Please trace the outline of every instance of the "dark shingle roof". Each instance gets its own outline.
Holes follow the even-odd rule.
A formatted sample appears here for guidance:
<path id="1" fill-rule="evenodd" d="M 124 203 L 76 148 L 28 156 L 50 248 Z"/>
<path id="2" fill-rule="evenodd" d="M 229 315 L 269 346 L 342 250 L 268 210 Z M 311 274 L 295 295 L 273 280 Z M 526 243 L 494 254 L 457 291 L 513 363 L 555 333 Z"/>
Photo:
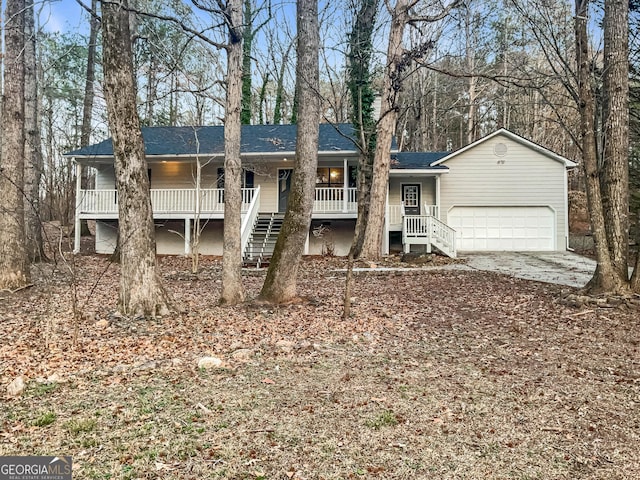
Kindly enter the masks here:
<path id="1" fill-rule="evenodd" d="M 163 155 L 224 154 L 224 126 L 204 126 L 202 127 L 146 127 L 142 129 L 146 152 L 148 156 Z M 242 127 L 241 153 L 264 153 L 295 152 L 297 125 L 246 125 Z M 353 127 L 349 124 L 332 125 L 328 124 L 320 124 L 319 151 L 328 152 L 338 152 L 342 151 L 355 152 L 355 147 L 350 138 L 353 134 Z M 108 139 L 103 142 L 66 153 L 65 156 L 82 157 L 113 156 L 112 139 Z M 196 134 L 199 145 L 199 153 L 196 140 Z"/>
<path id="2" fill-rule="evenodd" d="M 432 166 L 433 163 L 449 155 L 452 152 L 400 152 L 392 155 L 391 160 L 391 169 L 396 169 L 400 170 L 407 169 L 419 169 L 442 170 L 448 170 L 448 167 L 442 165 Z"/>

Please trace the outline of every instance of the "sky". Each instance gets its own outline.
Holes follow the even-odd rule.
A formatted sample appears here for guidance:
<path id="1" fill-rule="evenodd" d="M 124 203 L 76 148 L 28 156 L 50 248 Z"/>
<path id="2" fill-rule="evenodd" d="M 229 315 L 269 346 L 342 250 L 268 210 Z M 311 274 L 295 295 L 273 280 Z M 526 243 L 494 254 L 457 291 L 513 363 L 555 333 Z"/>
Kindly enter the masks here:
<path id="1" fill-rule="evenodd" d="M 36 3 L 36 9 L 39 9 L 39 15 L 40 25 L 42 29 L 48 32 L 76 32 L 88 30 L 88 25 L 87 16 L 83 11 L 79 4 L 74 0 L 43 0 L 40 4 Z"/>

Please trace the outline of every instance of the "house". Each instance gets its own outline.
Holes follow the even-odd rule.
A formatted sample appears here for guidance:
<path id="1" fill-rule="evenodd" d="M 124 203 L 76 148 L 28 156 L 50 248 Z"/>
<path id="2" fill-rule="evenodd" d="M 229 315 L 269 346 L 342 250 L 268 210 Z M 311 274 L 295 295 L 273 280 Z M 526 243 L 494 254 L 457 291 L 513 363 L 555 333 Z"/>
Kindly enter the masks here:
<path id="1" fill-rule="evenodd" d="M 435 248 L 448 256 L 455 256 L 457 251 L 500 250 L 565 250 L 568 238 L 567 169 L 575 167 L 574 163 L 509 131 L 501 129 L 455 152 L 392 152 L 383 250 L 388 253 L 392 242 L 400 242 L 404 251 Z M 143 129 L 156 227 L 157 253 L 162 254 L 190 253 L 195 221 L 202 225 L 199 250 L 203 254 L 221 255 L 224 212 L 223 126 L 205 127 L 152 127 Z M 245 257 L 259 262 L 271 252 L 285 211 L 290 188 L 296 136 L 296 125 L 256 125 L 242 127 L 243 199 L 242 245 Z M 356 169 L 358 153 L 352 141 L 353 129 L 350 125 L 321 124 L 314 209 L 304 253 L 347 255 L 350 246 L 357 214 Z M 111 139 L 65 154 L 74 159 L 77 167 L 77 191 L 76 224 L 82 219 L 96 219 L 96 253 L 111 253 L 116 245 L 118 212 Z M 94 189 L 80 189 L 81 168 L 93 167 L 96 173 Z M 79 228 L 76 228 L 75 251 L 79 250 Z"/>

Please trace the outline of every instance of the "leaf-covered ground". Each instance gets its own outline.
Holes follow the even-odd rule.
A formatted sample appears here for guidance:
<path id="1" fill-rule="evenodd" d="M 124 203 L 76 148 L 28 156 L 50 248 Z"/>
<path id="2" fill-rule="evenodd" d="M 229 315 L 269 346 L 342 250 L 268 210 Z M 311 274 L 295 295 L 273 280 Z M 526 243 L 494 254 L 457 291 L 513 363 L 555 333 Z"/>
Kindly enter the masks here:
<path id="1" fill-rule="evenodd" d="M 0 454 L 72 454 L 75 479 L 100 479 L 334 479 L 367 478 L 396 479 L 640 479 L 640 312 L 632 309 L 571 309 L 559 301 L 566 288 L 479 272 L 414 268 L 408 272 L 374 272 L 357 274 L 351 320 L 340 319 L 344 276 L 340 259 L 305 259 L 298 289 L 307 301 L 277 308 L 249 304 L 233 308 L 216 306 L 220 285 L 220 260 L 204 259 L 201 274 L 191 276 L 187 259 L 168 257 L 160 259 L 165 282 L 180 312 L 150 323 L 116 316 L 117 268 L 101 256 L 76 256 L 73 276 L 66 264 L 38 266 L 33 287 L 12 295 L 0 293 L 0 391 L 21 374 L 28 384 L 19 398 L 3 398 L 0 413 Z M 257 296 L 265 272 L 248 271 L 244 281 L 250 298 Z M 225 361 L 220 368 L 198 369 L 198 358 L 212 355 Z"/>

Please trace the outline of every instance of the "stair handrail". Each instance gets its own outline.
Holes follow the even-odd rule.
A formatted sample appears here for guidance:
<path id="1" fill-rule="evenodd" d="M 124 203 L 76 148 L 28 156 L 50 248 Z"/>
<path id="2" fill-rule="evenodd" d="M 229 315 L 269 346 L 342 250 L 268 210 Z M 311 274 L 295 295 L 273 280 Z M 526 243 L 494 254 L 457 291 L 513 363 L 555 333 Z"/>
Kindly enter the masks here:
<path id="1" fill-rule="evenodd" d="M 241 226 L 241 250 L 243 256 L 257 218 L 260 207 L 260 184 L 254 191 L 253 197 L 245 214 Z"/>
<path id="2" fill-rule="evenodd" d="M 431 238 L 432 243 L 446 254 L 452 258 L 456 258 L 457 254 L 456 247 L 456 234 L 455 230 L 445 223 L 435 217 L 431 217 L 433 235 Z"/>
<path id="3" fill-rule="evenodd" d="M 455 230 L 434 216 L 426 215 L 407 215 L 403 216 L 402 236 L 403 245 L 414 243 L 425 243 L 423 242 L 411 242 L 412 239 L 425 239 L 428 245 L 432 245 L 436 247 L 446 255 L 452 258 L 456 258 L 457 254 L 456 247 L 456 234 Z"/>

